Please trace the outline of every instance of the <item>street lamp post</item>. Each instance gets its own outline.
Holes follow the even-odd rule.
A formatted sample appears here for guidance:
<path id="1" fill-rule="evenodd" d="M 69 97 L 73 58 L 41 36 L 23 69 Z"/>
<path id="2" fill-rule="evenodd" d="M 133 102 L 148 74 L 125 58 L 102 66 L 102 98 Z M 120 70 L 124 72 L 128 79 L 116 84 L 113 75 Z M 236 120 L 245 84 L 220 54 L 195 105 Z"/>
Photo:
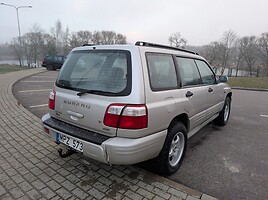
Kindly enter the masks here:
<path id="1" fill-rule="evenodd" d="M 22 51 L 21 50 L 22 45 L 21 40 L 21 34 L 20 25 L 19 16 L 19 12 L 18 12 L 20 8 L 32 8 L 32 6 L 19 6 L 17 7 L 13 5 L 4 3 L 0 3 L 0 5 L 2 5 L 12 7 L 16 9 L 17 20 L 18 28 L 19 37 L 20 49 L 19 47 L 20 55 Z M 19 59 L 20 65 L 21 68 L 22 66 L 22 61 L 23 60 Z"/>

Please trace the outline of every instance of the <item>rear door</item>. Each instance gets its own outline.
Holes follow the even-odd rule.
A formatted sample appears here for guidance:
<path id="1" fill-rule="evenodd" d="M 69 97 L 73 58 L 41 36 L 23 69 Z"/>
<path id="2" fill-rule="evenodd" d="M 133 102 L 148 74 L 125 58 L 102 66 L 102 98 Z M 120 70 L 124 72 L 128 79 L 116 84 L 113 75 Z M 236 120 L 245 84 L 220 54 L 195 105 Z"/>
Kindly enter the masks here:
<path id="1" fill-rule="evenodd" d="M 196 65 L 194 59 L 190 58 L 178 57 L 176 57 L 177 64 L 178 64 L 181 82 L 182 89 L 181 90 L 183 98 L 185 98 L 186 99 L 184 107 L 185 107 L 185 110 L 188 114 L 190 122 L 190 129 L 192 129 L 198 126 L 204 122 L 206 121 L 206 111 L 208 107 L 207 100 L 207 86 L 203 86 L 202 83 L 200 75 Z"/>

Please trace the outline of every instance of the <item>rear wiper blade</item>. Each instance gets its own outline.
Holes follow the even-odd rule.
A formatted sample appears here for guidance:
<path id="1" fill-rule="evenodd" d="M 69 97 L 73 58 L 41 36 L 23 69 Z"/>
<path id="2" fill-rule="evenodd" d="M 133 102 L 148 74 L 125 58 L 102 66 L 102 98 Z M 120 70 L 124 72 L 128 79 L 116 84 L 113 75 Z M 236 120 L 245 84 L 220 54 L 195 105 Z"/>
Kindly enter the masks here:
<path id="1" fill-rule="evenodd" d="M 82 91 L 77 93 L 77 96 L 81 96 L 85 94 L 101 94 L 106 95 L 104 94 L 108 95 L 112 95 L 113 96 L 117 94 L 117 93 L 107 91 L 97 90 L 84 90 Z"/>

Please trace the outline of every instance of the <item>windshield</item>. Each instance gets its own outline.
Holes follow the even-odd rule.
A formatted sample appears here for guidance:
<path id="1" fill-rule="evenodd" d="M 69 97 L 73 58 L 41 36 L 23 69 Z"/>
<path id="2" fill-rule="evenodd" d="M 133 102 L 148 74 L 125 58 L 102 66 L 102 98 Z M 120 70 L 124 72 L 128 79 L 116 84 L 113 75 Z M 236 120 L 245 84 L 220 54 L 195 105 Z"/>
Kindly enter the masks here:
<path id="1" fill-rule="evenodd" d="M 56 82 L 56 86 L 63 88 L 75 90 L 81 92 L 86 92 L 90 93 L 94 90 L 94 94 L 107 95 L 128 95 L 130 92 L 131 81 L 130 52 L 126 51 L 116 50 L 81 50 L 72 52 L 61 70 Z"/>

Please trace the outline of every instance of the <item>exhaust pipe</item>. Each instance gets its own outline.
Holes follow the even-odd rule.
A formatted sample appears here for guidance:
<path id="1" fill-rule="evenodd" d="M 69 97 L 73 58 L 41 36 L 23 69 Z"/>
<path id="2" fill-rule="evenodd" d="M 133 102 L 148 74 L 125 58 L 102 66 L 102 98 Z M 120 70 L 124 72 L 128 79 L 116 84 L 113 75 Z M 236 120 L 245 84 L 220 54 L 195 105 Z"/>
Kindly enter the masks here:
<path id="1" fill-rule="evenodd" d="M 58 150 L 59 155 L 61 158 L 65 158 L 70 156 L 75 153 L 77 152 L 72 149 L 66 149 L 68 150 L 64 153 L 63 154 L 63 150 L 64 149 L 60 148 Z"/>

